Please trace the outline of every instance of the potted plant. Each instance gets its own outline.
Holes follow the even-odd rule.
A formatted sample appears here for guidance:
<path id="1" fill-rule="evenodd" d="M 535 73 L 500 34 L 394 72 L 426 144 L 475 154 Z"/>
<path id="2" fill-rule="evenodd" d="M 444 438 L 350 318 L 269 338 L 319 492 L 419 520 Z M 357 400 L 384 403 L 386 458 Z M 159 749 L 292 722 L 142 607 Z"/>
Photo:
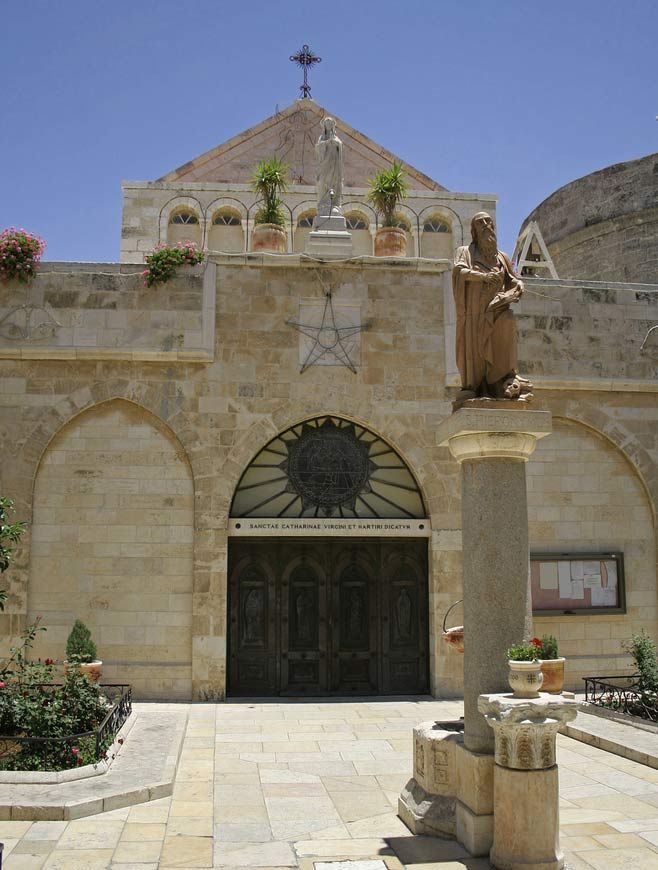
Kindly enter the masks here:
<path id="1" fill-rule="evenodd" d="M 75 667 L 85 674 L 94 682 L 98 682 L 102 674 L 102 661 L 97 659 L 97 650 L 89 629 L 81 620 L 76 620 L 67 639 L 65 668 Z"/>
<path id="2" fill-rule="evenodd" d="M 563 691 L 564 681 L 565 658 L 559 656 L 557 639 L 552 635 L 543 635 L 541 639 L 533 638 L 531 642 L 538 648 L 540 664 L 543 677 L 542 690 L 554 694 L 559 694 Z"/>
<path id="3" fill-rule="evenodd" d="M 539 659 L 539 648 L 532 642 L 525 641 L 514 645 L 507 649 L 507 655 L 509 666 L 509 674 L 507 678 L 516 698 L 539 698 L 539 690 L 542 686 L 543 676 Z"/>
<path id="4" fill-rule="evenodd" d="M 368 180 L 369 188 L 367 198 L 382 217 L 382 225 L 376 232 L 374 244 L 374 251 L 376 256 L 406 256 L 407 242 L 405 229 L 397 225 L 396 209 L 401 200 L 407 195 L 408 185 L 404 177 L 403 168 L 400 162 L 394 161 L 390 168 L 379 170 Z"/>
<path id="5" fill-rule="evenodd" d="M 142 274 L 144 278 L 146 286 L 152 287 L 158 284 L 165 283 L 174 276 L 179 266 L 189 265 L 194 266 L 202 263 L 205 258 L 204 252 L 198 250 L 194 242 L 188 241 L 170 245 L 162 244 L 155 247 L 153 251 L 145 257 L 147 267 Z"/>
<path id="6" fill-rule="evenodd" d="M 260 160 L 253 172 L 251 182 L 253 191 L 262 198 L 263 203 L 255 215 L 255 225 L 252 237 L 252 250 L 285 253 L 287 248 L 287 242 L 285 228 L 285 218 L 280 197 L 288 188 L 288 165 L 275 155 L 268 159 Z"/>
<path id="7" fill-rule="evenodd" d="M 18 229 L 11 227 L 0 232 L 0 281 L 17 280 L 25 284 L 36 274 L 36 268 L 45 249 L 45 241 L 39 237 L 23 229 Z"/>

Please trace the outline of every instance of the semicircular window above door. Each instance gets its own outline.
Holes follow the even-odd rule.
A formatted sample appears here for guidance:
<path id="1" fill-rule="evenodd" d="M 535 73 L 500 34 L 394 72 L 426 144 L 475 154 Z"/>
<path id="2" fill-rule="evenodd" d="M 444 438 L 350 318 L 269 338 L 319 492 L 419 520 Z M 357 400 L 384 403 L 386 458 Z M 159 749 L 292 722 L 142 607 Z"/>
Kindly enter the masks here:
<path id="1" fill-rule="evenodd" d="M 363 518 L 425 518 L 426 512 L 419 488 L 407 465 L 395 450 L 368 429 L 341 418 L 326 416 L 309 420 L 285 431 L 260 451 L 243 474 L 234 495 L 230 517 L 266 517 L 289 518 L 312 517 Z"/>

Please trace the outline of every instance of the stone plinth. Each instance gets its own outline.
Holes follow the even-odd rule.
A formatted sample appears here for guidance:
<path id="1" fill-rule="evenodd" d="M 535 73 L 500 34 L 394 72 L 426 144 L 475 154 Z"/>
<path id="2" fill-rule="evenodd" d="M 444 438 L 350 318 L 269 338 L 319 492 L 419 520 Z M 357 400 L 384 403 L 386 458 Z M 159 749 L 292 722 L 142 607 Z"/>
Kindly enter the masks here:
<path id="1" fill-rule="evenodd" d="M 524 637 L 529 630 L 530 607 L 528 585 L 528 527 L 525 474 L 525 463 L 534 450 L 537 440 L 551 433 L 551 417 L 548 411 L 530 411 L 521 406 L 517 408 L 462 408 L 443 421 L 437 432 L 437 443 L 447 446 L 462 466 L 462 525 L 464 624 L 464 661 L 465 747 L 475 753 L 493 753 L 494 736 L 476 707 L 479 694 L 504 690 L 507 685 L 507 648 Z"/>
<path id="2" fill-rule="evenodd" d="M 319 214 L 315 217 L 313 227 L 308 237 L 305 250 L 307 254 L 318 256 L 328 255 L 350 257 L 353 252 L 353 245 L 351 233 L 347 230 L 345 217 L 341 213 L 335 212 L 325 215 Z"/>
<path id="3" fill-rule="evenodd" d="M 457 775 L 456 754 L 463 740 L 463 734 L 441 728 L 440 722 L 425 722 L 415 727 L 413 731 L 413 778 L 407 783 L 398 800 L 398 815 L 414 834 L 455 837 L 455 808 L 457 788 Z"/>
<path id="4" fill-rule="evenodd" d="M 494 814 L 493 841 L 490 856 L 491 863 L 500 870 L 538 870 L 559 870 L 565 865 L 559 842 L 559 813 L 558 770 L 555 760 L 556 735 L 560 724 L 574 719 L 577 713 L 577 701 L 545 694 L 536 699 L 517 699 L 508 694 L 482 695 L 478 702 L 479 709 L 492 729 L 495 736 L 494 794 L 493 809 Z"/>

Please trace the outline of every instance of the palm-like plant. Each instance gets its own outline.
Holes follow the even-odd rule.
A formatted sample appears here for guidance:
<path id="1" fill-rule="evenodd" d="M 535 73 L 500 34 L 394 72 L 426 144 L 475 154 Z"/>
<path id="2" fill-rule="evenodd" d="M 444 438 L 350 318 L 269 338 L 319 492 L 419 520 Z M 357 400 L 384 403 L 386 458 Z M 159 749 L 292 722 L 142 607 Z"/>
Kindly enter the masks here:
<path id="1" fill-rule="evenodd" d="M 382 215 L 383 220 L 382 225 L 386 227 L 397 226 L 395 211 L 399 203 L 408 194 L 408 185 L 404 177 L 403 167 L 400 162 L 394 161 L 390 169 L 382 169 L 375 173 L 368 181 L 369 189 L 367 197 L 378 213 Z"/>
<path id="2" fill-rule="evenodd" d="M 263 206 L 256 211 L 255 220 L 256 224 L 270 223 L 280 226 L 285 226 L 285 218 L 281 207 L 283 203 L 279 196 L 288 189 L 288 165 L 275 155 L 267 159 L 261 160 L 254 169 L 251 180 L 252 190 L 263 198 Z"/>

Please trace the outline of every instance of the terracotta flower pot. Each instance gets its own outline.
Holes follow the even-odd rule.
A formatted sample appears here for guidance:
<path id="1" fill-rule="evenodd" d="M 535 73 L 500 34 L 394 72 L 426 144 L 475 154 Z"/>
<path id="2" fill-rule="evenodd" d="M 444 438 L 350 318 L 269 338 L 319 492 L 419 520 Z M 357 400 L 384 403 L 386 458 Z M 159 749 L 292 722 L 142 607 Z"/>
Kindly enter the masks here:
<path id="1" fill-rule="evenodd" d="M 406 256 L 407 250 L 407 242 L 406 231 L 400 227 L 382 227 L 377 230 L 374 241 L 374 250 L 375 256 L 386 257 L 402 257 Z"/>
<path id="2" fill-rule="evenodd" d="M 542 690 L 550 693 L 559 694 L 563 691 L 564 683 L 565 657 L 560 657 L 556 659 L 544 660 L 540 660 L 541 669 L 543 676 L 543 681 Z"/>
<path id="3" fill-rule="evenodd" d="M 541 669 L 541 664 L 538 660 L 534 661 L 524 661 L 508 660 L 509 666 L 508 682 L 514 693 L 514 697 L 527 699 L 539 697 L 539 690 L 541 689 L 543 681 L 543 675 Z"/>
<path id="4" fill-rule="evenodd" d="M 99 682 L 102 675 L 102 659 L 87 663 L 79 663 L 74 665 L 64 660 L 64 667 L 65 673 L 68 673 L 69 669 L 74 668 L 78 669 L 81 673 L 86 675 L 94 682 Z"/>
<path id="5" fill-rule="evenodd" d="M 252 251 L 262 251 L 278 253 L 286 253 L 287 247 L 286 231 L 280 226 L 275 224 L 259 224 L 255 226 L 252 235 Z"/>

